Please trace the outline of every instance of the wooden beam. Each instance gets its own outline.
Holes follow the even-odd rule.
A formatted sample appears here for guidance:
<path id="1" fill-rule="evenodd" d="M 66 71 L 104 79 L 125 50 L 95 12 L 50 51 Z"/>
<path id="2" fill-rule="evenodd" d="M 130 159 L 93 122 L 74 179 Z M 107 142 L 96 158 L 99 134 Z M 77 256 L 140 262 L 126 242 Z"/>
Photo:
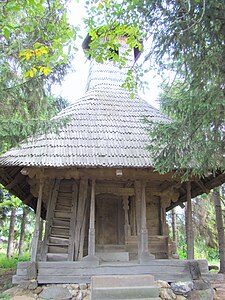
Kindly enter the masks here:
<path id="1" fill-rule="evenodd" d="M 128 200 L 128 196 L 124 195 L 126 196 L 123 196 L 123 205 L 125 221 L 124 228 L 125 237 L 125 241 L 127 241 L 131 234 L 131 229 L 129 219 L 129 213 L 128 215 L 129 209 Z"/>
<path id="2" fill-rule="evenodd" d="M 194 239 L 193 230 L 192 215 L 192 211 L 191 192 L 191 184 L 189 180 L 186 185 L 187 187 L 187 201 L 185 213 L 186 217 L 186 231 L 187 249 L 187 259 L 194 259 Z"/>
<path id="3" fill-rule="evenodd" d="M 207 188 L 200 179 L 199 181 L 196 181 L 196 182 L 202 190 L 203 192 L 208 194 L 210 192 L 209 188 L 208 190 Z"/>
<path id="4" fill-rule="evenodd" d="M 75 260 L 77 260 L 81 257 L 79 255 L 80 245 L 81 239 L 83 238 L 81 235 L 82 230 L 83 220 L 85 212 L 85 209 L 87 198 L 88 178 L 82 178 L 80 181 L 79 187 L 78 202 L 76 218 L 75 237 Z"/>
<path id="5" fill-rule="evenodd" d="M 69 240 L 68 253 L 68 259 L 69 261 L 73 261 L 74 259 L 75 239 L 76 221 L 77 212 L 78 200 L 78 185 L 74 179 L 72 187 L 72 207 L 71 211 L 70 230 Z"/>
<path id="6" fill-rule="evenodd" d="M 43 193 L 43 189 L 44 181 L 42 180 L 40 180 L 39 191 L 37 205 L 36 210 L 36 214 L 35 227 L 33 240 L 31 252 L 31 262 L 36 262 L 37 260 L 38 241 L 39 237 L 39 228 L 41 212 L 42 198 Z"/>
<path id="7" fill-rule="evenodd" d="M 134 194 L 134 188 L 130 188 L 124 187 L 125 188 L 116 187 L 112 187 L 108 186 L 110 187 L 98 186 L 97 184 L 96 189 L 96 195 L 98 194 L 107 193 L 123 196 L 133 196 Z"/>
<path id="8" fill-rule="evenodd" d="M 88 256 L 93 257 L 95 256 L 95 189 L 96 185 L 95 180 L 92 180 L 91 187 L 91 196 L 90 213 L 89 230 L 88 248 Z"/>
<path id="9" fill-rule="evenodd" d="M 19 172 L 18 173 L 10 183 L 5 186 L 5 188 L 9 190 L 10 189 L 14 187 L 14 186 L 18 184 L 26 178 Z"/>
<path id="10" fill-rule="evenodd" d="M 141 180 L 141 179 L 146 181 L 151 180 L 159 180 L 157 181 L 171 180 L 174 182 L 179 182 L 179 178 L 173 178 L 173 171 L 165 174 L 161 174 L 154 172 L 153 168 L 123 168 L 123 176 L 116 176 L 116 168 L 73 168 L 60 169 L 50 168 L 45 168 L 44 176 L 47 178 L 61 178 L 59 179 L 65 178 L 69 179 L 71 178 L 78 179 L 85 177 L 93 178 L 94 179 L 99 180 L 107 178 L 108 180 L 112 179 L 121 182 L 129 180 L 133 181 L 134 180 Z M 30 167 L 26 167 L 26 171 L 29 177 L 33 178 L 34 177 L 39 178 L 43 174 L 36 168 Z"/>

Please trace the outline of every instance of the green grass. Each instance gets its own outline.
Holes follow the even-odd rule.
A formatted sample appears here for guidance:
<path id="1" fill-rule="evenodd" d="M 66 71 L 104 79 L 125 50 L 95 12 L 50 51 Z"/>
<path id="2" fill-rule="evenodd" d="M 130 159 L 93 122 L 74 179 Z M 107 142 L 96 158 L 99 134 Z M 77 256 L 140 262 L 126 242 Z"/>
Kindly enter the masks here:
<path id="1" fill-rule="evenodd" d="M 3 269 L 7 269 L 16 268 L 18 262 L 21 261 L 29 261 L 30 257 L 29 253 L 24 253 L 22 257 L 20 257 L 17 255 L 16 255 L 11 258 L 7 258 L 5 254 L 0 254 L 0 268 Z"/>
<path id="2" fill-rule="evenodd" d="M 0 292 L 0 299 L 4 300 L 8 300 L 12 299 L 12 296 L 6 293 L 2 292 Z"/>

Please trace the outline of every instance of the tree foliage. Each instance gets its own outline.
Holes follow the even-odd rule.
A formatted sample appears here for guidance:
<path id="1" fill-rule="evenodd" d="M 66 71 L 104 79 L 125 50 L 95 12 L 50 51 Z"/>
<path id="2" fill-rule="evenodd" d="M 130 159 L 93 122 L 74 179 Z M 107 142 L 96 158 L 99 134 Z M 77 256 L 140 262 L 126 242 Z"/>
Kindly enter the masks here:
<path id="1" fill-rule="evenodd" d="M 0 3 L 0 29 L 1 33 L 0 44 L 0 107 L 1 111 L 0 120 L 0 152 L 3 152 L 29 135 L 44 129 L 51 119 L 61 107 L 67 105 L 63 99 L 53 97 L 51 91 L 51 87 L 53 83 L 60 83 L 70 67 L 70 62 L 76 50 L 75 43 L 77 28 L 69 25 L 64 1 L 56 0 L 51 1 L 43 0 L 20 0 L 12 1 L 8 0 Z"/>
<path id="2" fill-rule="evenodd" d="M 116 29 L 122 27 L 129 28 L 135 28 L 143 37 L 152 39 L 152 47 L 144 59 L 151 63 L 151 67 L 157 69 L 160 74 L 168 77 L 168 72 L 172 73 L 176 79 L 173 83 L 165 80 L 164 87 L 164 92 L 160 99 L 162 110 L 172 118 L 172 122 L 168 124 L 149 124 L 150 143 L 149 148 L 155 158 L 155 168 L 162 173 L 174 169 L 187 170 L 186 174 L 203 175 L 209 171 L 224 170 L 223 150 L 224 146 L 224 124 L 225 84 L 225 4 L 223 0 L 193 0 L 189 1 L 183 0 L 165 1 L 157 0 L 135 0 L 131 1 L 101 0 L 89 0 L 87 6 L 90 17 L 87 21 L 91 31 L 99 26 L 105 25 L 104 34 L 92 37 L 100 41 L 104 37 L 108 39 L 108 43 L 112 44 L 116 34 L 121 34 Z M 134 35 L 127 33 L 130 45 L 134 44 L 134 39 L 138 40 Z M 114 35 L 109 34 L 113 28 Z"/>

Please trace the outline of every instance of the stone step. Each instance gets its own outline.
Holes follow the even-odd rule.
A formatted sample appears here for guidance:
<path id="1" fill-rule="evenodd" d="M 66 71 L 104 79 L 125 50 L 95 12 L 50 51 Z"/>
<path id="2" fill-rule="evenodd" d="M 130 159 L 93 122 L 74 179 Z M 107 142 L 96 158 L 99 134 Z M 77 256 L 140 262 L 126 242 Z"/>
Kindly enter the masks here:
<path id="1" fill-rule="evenodd" d="M 146 297 L 148 298 L 131 298 L 131 300 L 162 300 L 162 299 L 158 297 L 156 298 L 152 298 Z M 117 298 L 116 300 L 124 300 L 124 298 Z M 102 297 L 101 300 L 107 300 L 111 298 L 106 297 L 108 298 L 103 299 Z M 129 299 L 127 299 L 125 298 L 127 300 Z"/>
<path id="2" fill-rule="evenodd" d="M 159 290 L 157 286 L 154 286 L 154 277 L 151 275 L 113 275 L 109 276 L 93 276 L 91 279 L 91 300 L 96 300 L 117 299 L 115 300 L 124 299 L 151 299 L 158 299 L 159 295 Z"/>
<path id="3" fill-rule="evenodd" d="M 162 299 L 158 297 L 156 298 L 152 298 L 146 297 L 148 298 L 133 298 L 130 300 L 162 300 Z M 124 298 L 118 298 L 115 300 L 124 300 Z M 109 298 L 108 297 L 104 299 L 103 298 L 100 300 L 108 300 Z"/>
<path id="4" fill-rule="evenodd" d="M 93 276 L 91 282 L 92 287 L 100 288 L 109 287 L 117 287 L 144 286 L 148 287 L 149 286 L 153 286 L 154 284 L 154 276 L 150 275 L 107 275 L 103 276 Z"/>
<path id="5" fill-rule="evenodd" d="M 149 298 L 147 299 L 157 298 L 159 295 L 159 291 L 157 287 L 153 286 L 147 286 L 149 287 L 143 286 L 131 286 L 127 287 L 122 287 L 98 288 L 94 288 L 91 293 L 91 300 L 114 299 L 138 299 Z"/>

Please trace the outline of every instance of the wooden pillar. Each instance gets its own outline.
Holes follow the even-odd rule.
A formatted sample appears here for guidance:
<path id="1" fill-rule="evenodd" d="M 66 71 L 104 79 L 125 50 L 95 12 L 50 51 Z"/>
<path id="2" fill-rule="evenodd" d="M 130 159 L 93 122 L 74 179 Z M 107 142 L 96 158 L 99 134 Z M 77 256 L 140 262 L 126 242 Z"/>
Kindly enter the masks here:
<path id="1" fill-rule="evenodd" d="M 91 194 L 90 213 L 89 229 L 88 244 L 88 256 L 83 259 L 84 261 L 86 260 L 90 263 L 99 264 L 99 259 L 95 254 L 95 197 L 96 183 L 94 179 L 93 179 L 91 183 Z"/>
<path id="2" fill-rule="evenodd" d="M 43 239 L 43 234 L 44 222 L 42 218 L 40 218 L 39 231 L 39 241 L 42 241 Z"/>
<path id="3" fill-rule="evenodd" d="M 164 205 L 163 204 L 163 200 L 161 195 L 160 199 L 159 212 L 159 227 L 160 235 L 165 235 L 166 219 L 166 209 Z"/>
<path id="4" fill-rule="evenodd" d="M 138 253 L 139 261 L 141 264 L 145 264 L 152 259 L 156 258 L 155 257 L 149 253 L 148 242 L 148 233 L 147 226 L 146 211 L 146 207 L 145 186 L 145 182 L 136 181 L 135 183 L 135 187 L 136 203 L 138 203 L 140 197 L 140 213 L 136 212 L 139 219 L 137 219 L 137 224 L 140 223 L 139 227 L 140 229 L 138 233 L 139 237 L 138 238 Z"/>
<path id="5" fill-rule="evenodd" d="M 125 240 L 126 242 L 128 238 L 129 238 L 131 234 L 131 230 L 130 225 L 128 213 L 129 209 L 128 200 L 128 196 L 126 195 L 124 196 L 123 197 L 123 206 L 125 218 L 124 230 L 125 236 Z"/>
<path id="6" fill-rule="evenodd" d="M 190 181 L 188 181 L 186 187 L 187 185 L 187 201 L 185 209 L 186 230 L 187 251 L 187 259 L 194 259 L 194 237 L 193 230 L 192 215 L 192 211 L 191 192 L 191 185 Z"/>
<path id="7" fill-rule="evenodd" d="M 42 198 L 44 181 L 41 178 L 39 188 L 38 199 L 36 209 L 36 214 L 35 227 L 33 240 L 31 252 L 31 262 L 36 262 L 37 260 L 37 255 L 39 236 L 39 232 L 40 220 L 41 212 Z"/>
<path id="8" fill-rule="evenodd" d="M 173 238 L 173 242 L 175 242 L 177 246 L 177 227 L 176 212 L 176 207 L 172 209 L 172 230 Z"/>
<path id="9" fill-rule="evenodd" d="M 91 197 L 90 214 L 89 231 L 89 236 L 88 251 L 88 255 L 91 256 L 95 256 L 95 189 L 96 185 L 95 180 L 92 180 L 91 191 Z"/>

